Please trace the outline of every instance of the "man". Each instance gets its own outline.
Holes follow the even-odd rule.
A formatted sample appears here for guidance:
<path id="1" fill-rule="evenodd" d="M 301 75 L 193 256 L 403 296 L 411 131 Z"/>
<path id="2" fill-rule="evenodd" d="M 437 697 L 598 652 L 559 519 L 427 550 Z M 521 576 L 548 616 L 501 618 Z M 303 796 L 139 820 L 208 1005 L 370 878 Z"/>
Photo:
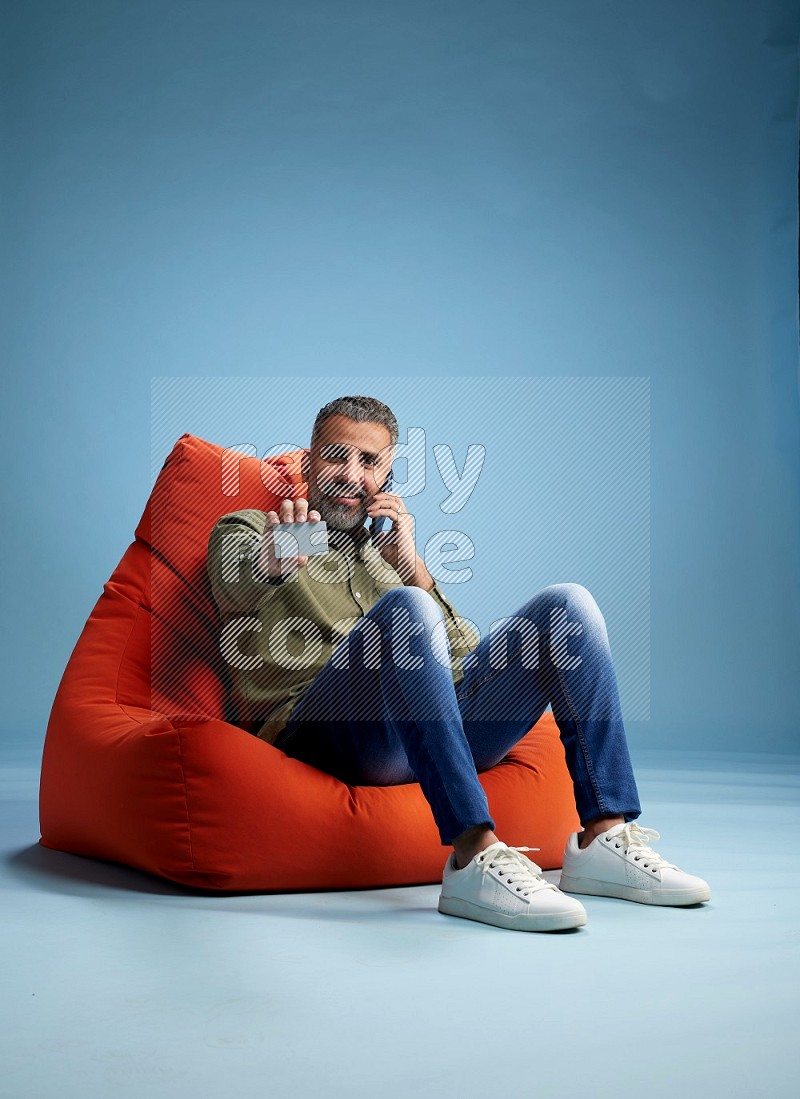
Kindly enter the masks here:
<path id="1" fill-rule="evenodd" d="M 210 533 L 208 571 L 223 621 L 223 651 L 230 664 L 240 718 L 260 721 L 258 734 L 286 753 L 353 784 L 388 785 L 418 781 L 431 807 L 443 844 L 454 848 L 444 867 L 439 912 L 518 930 L 542 931 L 576 927 L 586 923 L 586 910 L 572 894 L 595 894 L 660 905 L 689 905 L 710 899 L 708 883 L 679 869 L 649 846 L 660 834 L 635 823 L 641 811 L 627 746 L 604 618 L 588 590 L 574 583 L 544 587 L 483 640 L 458 616 L 416 553 L 411 516 L 397 493 L 385 489 L 399 432 L 392 410 L 375 398 L 348 395 L 328 403 L 317 415 L 302 466 L 309 499 L 283 500 L 277 513 L 248 510 L 223 516 Z M 537 721 L 551 703 L 572 778 L 582 831 L 568 837 L 559 888 L 545 880 L 538 865 L 498 838 L 478 773 L 496 765 Z M 329 549 L 324 556 L 277 557 L 274 529 L 278 523 L 320 521 L 328 523 Z M 364 522 L 384 517 L 391 522 L 391 532 L 371 538 Z"/>

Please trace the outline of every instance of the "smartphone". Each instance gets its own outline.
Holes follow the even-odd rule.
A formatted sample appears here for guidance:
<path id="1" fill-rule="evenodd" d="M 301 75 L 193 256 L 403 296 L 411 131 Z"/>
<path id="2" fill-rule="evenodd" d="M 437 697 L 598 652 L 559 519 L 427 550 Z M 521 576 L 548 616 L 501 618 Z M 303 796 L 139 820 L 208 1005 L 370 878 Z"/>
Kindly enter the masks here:
<path id="1" fill-rule="evenodd" d="M 286 557 L 309 556 L 324 554 L 328 552 L 328 542 L 327 525 L 324 520 L 308 522 L 279 523 L 272 527 L 273 533 L 276 558 L 280 559 Z"/>
<path id="2" fill-rule="evenodd" d="M 370 528 L 370 538 L 374 541 L 377 535 L 391 529 L 392 523 L 392 519 L 387 516 L 378 516 L 372 520 Z M 386 481 L 380 491 L 391 492 L 393 487 L 393 473 L 391 469 Z"/>

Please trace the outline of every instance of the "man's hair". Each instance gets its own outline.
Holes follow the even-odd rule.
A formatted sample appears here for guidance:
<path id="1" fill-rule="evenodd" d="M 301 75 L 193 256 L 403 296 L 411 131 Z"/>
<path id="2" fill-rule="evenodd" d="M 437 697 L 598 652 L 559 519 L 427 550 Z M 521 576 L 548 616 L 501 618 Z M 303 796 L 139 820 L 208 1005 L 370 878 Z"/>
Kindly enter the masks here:
<path id="1" fill-rule="evenodd" d="M 376 398 L 360 395 L 339 397 L 326 404 L 317 414 L 312 431 L 311 444 L 312 448 L 324 423 L 330 416 L 339 415 L 358 422 L 372 422 L 384 425 L 389 430 L 392 447 L 397 443 L 399 435 L 396 417 L 390 408 Z"/>

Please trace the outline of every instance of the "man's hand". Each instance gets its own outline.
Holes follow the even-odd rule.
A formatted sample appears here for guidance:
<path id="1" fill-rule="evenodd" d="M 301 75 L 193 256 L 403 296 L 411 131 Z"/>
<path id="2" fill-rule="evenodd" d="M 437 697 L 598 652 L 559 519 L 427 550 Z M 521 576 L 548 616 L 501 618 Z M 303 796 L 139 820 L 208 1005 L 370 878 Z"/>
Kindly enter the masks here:
<path id="1" fill-rule="evenodd" d="M 404 585 L 420 586 L 429 592 L 433 586 L 433 580 L 415 549 L 413 516 L 405 510 L 401 497 L 394 493 L 380 491 L 368 497 L 367 512 L 371 519 L 387 515 L 392 521 L 392 528 L 378 535 L 375 544 L 384 560 L 397 572 Z"/>
<path id="2" fill-rule="evenodd" d="M 290 580 L 307 564 L 308 555 L 278 558 L 275 550 L 274 529 L 278 524 L 296 522 L 318 522 L 321 517 L 317 510 L 308 511 L 308 501 L 302 497 L 294 501 L 287 499 L 283 500 L 280 506 L 280 516 L 274 511 L 266 512 L 268 522 L 259 548 L 258 565 L 262 573 L 272 578 L 281 578 L 285 581 Z"/>

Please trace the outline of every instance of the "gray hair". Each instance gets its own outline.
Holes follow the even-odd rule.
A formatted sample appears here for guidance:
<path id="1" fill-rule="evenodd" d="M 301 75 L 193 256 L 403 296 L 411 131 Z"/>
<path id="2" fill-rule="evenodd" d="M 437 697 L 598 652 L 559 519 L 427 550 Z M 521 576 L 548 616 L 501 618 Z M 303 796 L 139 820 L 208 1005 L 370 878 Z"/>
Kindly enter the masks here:
<path id="1" fill-rule="evenodd" d="M 389 430 L 392 447 L 396 445 L 399 435 L 396 417 L 389 407 L 377 399 L 369 396 L 358 395 L 339 397 L 326 404 L 317 414 L 312 430 L 311 445 L 313 446 L 323 424 L 330 416 L 339 415 L 357 422 L 370 422 L 382 424 Z"/>

